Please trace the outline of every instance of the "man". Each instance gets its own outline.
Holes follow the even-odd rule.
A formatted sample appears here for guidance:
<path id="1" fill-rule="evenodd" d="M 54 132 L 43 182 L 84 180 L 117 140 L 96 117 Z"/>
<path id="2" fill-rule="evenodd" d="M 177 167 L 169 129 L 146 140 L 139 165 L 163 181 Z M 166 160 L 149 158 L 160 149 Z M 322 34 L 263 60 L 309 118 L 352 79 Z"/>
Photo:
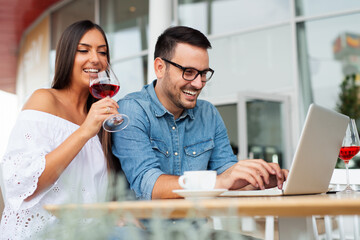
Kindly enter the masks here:
<path id="1" fill-rule="evenodd" d="M 155 47 L 154 66 L 157 79 L 150 84 L 145 86 L 140 92 L 131 93 L 118 102 L 120 112 L 128 115 L 130 119 L 130 125 L 123 131 L 113 134 L 113 152 L 120 159 L 123 170 L 132 188 L 140 199 L 179 198 L 172 190 L 181 188 L 178 183 L 178 178 L 184 171 L 195 170 L 216 170 L 218 174 L 215 188 L 231 189 L 250 188 L 282 187 L 283 182 L 287 175 L 287 171 L 280 169 L 279 165 L 261 160 L 248 160 L 238 161 L 232 150 L 228 138 L 226 128 L 219 113 L 213 105 L 206 101 L 197 99 L 202 89 L 211 78 L 214 72 L 209 66 L 209 58 L 207 50 L 212 47 L 207 38 L 199 31 L 188 27 L 179 26 L 169 28 L 159 37 Z"/>

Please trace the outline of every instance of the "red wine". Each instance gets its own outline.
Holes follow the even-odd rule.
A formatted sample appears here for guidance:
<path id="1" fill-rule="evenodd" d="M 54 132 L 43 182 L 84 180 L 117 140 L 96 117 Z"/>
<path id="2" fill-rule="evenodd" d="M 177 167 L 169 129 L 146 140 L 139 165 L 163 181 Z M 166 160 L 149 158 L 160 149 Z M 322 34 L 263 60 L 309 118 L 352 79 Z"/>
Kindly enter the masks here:
<path id="1" fill-rule="evenodd" d="M 105 84 L 97 83 L 90 86 L 90 92 L 95 98 L 100 99 L 104 98 L 108 96 L 111 97 L 115 95 L 119 90 L 120 86 L 111 84 Z"/>
<path id="2" fill-rule="evenodd" d="M 339 155 L 339 158 L 343 160 L 346 163 L 348 163 L 351 158 L 357 154 L 360 150 L 360 146 L 350 146 L 348 147 L 341 147 Z"/>

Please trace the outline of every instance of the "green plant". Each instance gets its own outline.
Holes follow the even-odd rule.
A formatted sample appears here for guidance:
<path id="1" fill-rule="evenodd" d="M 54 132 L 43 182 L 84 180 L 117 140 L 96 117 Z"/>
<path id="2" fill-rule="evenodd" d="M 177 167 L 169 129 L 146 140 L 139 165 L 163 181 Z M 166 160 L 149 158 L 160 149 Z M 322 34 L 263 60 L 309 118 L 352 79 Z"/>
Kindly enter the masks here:
<path id="1" fill-rule="evenodd" d="M 358 87 L 356 81 L 358 77 L 357 73 L 351 75 L 347 75 L 340 85 L 340 92 L 338 101 L 336 107 L 339 112 L 349 116 L 350 118 L 359 119 L 360 117 L 360 102 L 358 97 L 359 93 L 359 85 Z"/>
<path id="2" fill-rule="evenodd" d="M 360 74 L 350 74 L 352 75 L 347 75 L 340 85 L 340 89 L 339 98 L 336 107 L 337 111 L 350 117 L 356 120 L 358 132 L 359 132 L 360 122 L 360 103 L 359 94 L 360 94 L 358 85 L 360 81 Z M 336 166 L 336 168 L 344 168 L 344 165 L 341 159 L 338 159 Z M 353 163 L 357 163 L 356 159 L 354 159 Z"/>

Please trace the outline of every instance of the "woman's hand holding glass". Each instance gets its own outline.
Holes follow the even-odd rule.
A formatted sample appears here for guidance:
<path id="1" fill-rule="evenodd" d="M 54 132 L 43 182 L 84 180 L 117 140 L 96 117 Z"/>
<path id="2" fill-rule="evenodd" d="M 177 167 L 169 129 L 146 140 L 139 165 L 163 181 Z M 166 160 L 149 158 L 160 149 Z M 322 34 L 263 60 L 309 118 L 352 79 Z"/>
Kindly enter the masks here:
<path id="1" fill-rule="evenodd" d="M 111 97 L 107 97 L 105 98 L 100 100 L 94 103 L 93 103 L 83 124 L 82 125 L 86 131 L 90 138 L 96 135 L 99 131 L 102 126 L 103 123 L 108 117 L 119 113 L 118 112 L 117 110 L 119 107 L 116 101 L 110 98 Z"/>
<path id="2" fill-rule="evenodd" d="M 107 63 L 106 69 L 98 72 L 94 71 L 89 73 L 89 89 L 94 98 L 100 99 L 113 97 L 120 89 L 120 83 L 112 69 L 109 63 Z M 106 131 L 111 132 L 115 132 L 120 131 L 127 127 L 129 120 L 128 116 L 124 114 L 116 114 L 112 115 L 106 119 L 103 123 L 103 127 Z M 107 113 L 109 113 L 111 109 L 107 109 Z"/>

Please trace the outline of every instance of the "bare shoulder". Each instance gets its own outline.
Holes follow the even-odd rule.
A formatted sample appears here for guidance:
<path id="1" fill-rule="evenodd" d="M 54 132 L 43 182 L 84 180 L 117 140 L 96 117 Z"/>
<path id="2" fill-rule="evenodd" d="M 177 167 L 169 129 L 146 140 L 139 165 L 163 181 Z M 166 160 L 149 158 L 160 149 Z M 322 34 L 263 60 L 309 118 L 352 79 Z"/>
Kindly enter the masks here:
<path id="1" fill-rule="evenodd" d="M 56 95 L 56 90 L 54 89 L 39 89 L 35 91 L 34 91 L 27 101 L 23 106 L 23 110 L 34 110 L 41 111 L 54 114 L 56 111 L 57 100 Z"/>

